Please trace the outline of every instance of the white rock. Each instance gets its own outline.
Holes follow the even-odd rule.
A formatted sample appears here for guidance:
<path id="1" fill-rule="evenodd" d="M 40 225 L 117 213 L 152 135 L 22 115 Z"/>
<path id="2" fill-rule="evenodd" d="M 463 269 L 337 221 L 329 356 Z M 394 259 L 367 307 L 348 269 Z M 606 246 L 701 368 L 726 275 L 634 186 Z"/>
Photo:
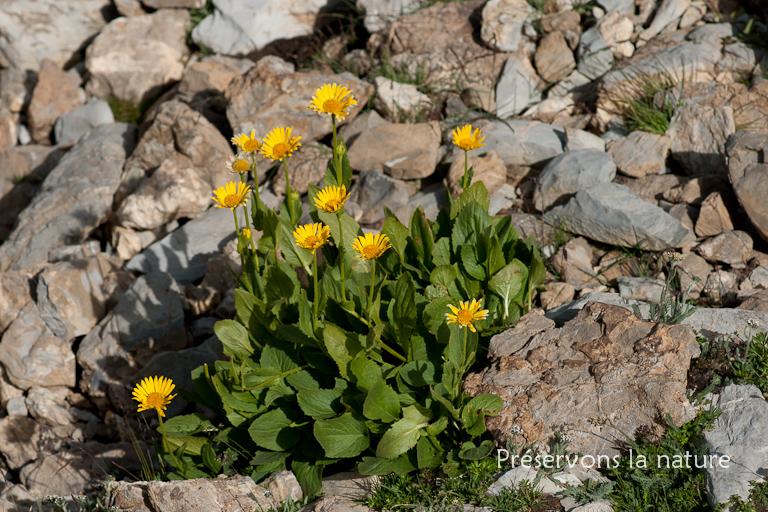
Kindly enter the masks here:
<path id="1" fill-rule="evenodd" d="M 377 107 L 387 113 L 389 117 L 395 120 L 413 120 L 420 111 L 431 106 L 430 98 L 426 95 L 421 93 L 414 85 L 399 83 L 384 77 L 375 77 L 376 90 L 375 103 Z"/>
<path id="2" fill-rule="evenodd" d="M 593 80 L 601 76 L 611 69 L 614 58 L 613 52 L 596 27 L 593 27 L 582 34 L 580 43 L 577 50 L 578 64 L 577 70 L 586 77 Z"/>
<path id="3" fill-rule="evenodd" d="M 611 12 L 597 23 L 597 28 L 603 38 L 612 50 L 615 58 L 626 58 L 632 56 L 635 49 L 630 40 L 634 30 L 634 25 L 630 16 L 624 15 L 618 12 Z"/>
<path id="4" fill-rule="evenodd" d="M 527 58 L 514 55 L 507 59 L 497 86 L 496 91 L 497 116 L 502 119 L 510 117 L 521 112 L 533 103 L 540 101 L 542 93 L 537 89 L 538 83 L 538 78 L 533 67 Z"/>
<path id="5" fill-rule="evenodd" d="M 365 28 L 371 33 L 375 33 L 384 28 L 387 24 L 401 16 L 415 11 L 424 4 L 420 0 L 357 0 L 356 7 L 360 10 L 365 12 L 364 21 Z"/>
<path id="6" fill-rule="evenodd" d="M 481 37 L 484 43 L 493 49 L 504 52 L 517 52 L 523 35 L 522 29 L 527 16 L 531 8 L 525 0 L 489 0 L 483 8 L 482 17 Z"/>
<path id="7" fill-rule="evenodd" d="M 88 103 L 58 118 L 54 126 L 54 137 L 57 144 L 66 144 L 77 141 L 77 140 L 95 126 L 103 124 L 110 124 L 115 122 L 114 115 L 108 103 L 98 98 L 92 98 Z"/>
<path id="8" fill-rule="evenodd" d="M 677 24 L 685 11 L 689 6 L 692 0 L 664 0 L 658 8 L 650 26 L 641 32 L 639 38 L 644 41 L 648 41 L 657 35 L 669 25 Z"/>

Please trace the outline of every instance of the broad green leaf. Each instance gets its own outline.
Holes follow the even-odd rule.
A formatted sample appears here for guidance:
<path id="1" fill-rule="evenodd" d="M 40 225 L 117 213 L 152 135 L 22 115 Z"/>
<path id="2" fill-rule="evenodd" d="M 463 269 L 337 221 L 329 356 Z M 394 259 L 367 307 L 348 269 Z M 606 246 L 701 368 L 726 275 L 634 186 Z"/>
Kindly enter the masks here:
<path id="1" fill-rule="evenodd" d="M 461 449 L 458 454 L 459 458 L 466 460 L 481 460 L 490 455 L 494 448 L 493 442 L 489 440 L 484 440 L 479 446 L 475 446 L 473 442 L 467 442 L 463 444 Z"/>
<path id="2" fill-rule="evenodd" d="M 497 415 L 503 406 L 503 401 L 499 396 L 492 394 L 482 394 L 474 397 L 467 403 L 466 408 L 469 409 L 479 410 L 488 416 L 493 416 Z"/>
<path id="3" fill-rule="evenodd" d="M 251 346 L 246 328 L 241 324 L 234 320 L 221 320 L 215 323 L 214 330 L 217 336 L 222 343 L 224 354 L 230 357 L 234 357 L 239 360 L 246 358 L 255 352 Z"/>
<path id="4" fill-rule="evenodd" d="M 420 266 L 428 270 L 432 268 L 432 257 L 434 242 L 432 229 L 428 226 L 423 209 L 420 205 L 413 213 L 410 219 L 409 228 L 410 239 L 409 243 L 413 248 L 420 263 Z"/>
<path id="5" fill-rule="evenodd" d="M 451 253 L 450 238 L 447 236 L 437 240 L 433 248 L 432 261 L 435 266 L 447 265 L 451 265 Z"/>
<path id="6" fill-rule="evenodd" d="M 311 373 L 305 370 L 301 370 L 286 377 L 288 384 L 298 391 L 314 390 L 320 388 L 320 384 Z"/>
<path id="7" fill-rule="evenodd" d="M 386 423 L 392 423 L 398 418 L 400 411 L 400 404 L 397 393 L 383 380 L 379 380 L 371 388 L 365 400 L 363 407 L 363 413 L 366 418 L 373 420 L 380 420 Z"/>
<path id="8" fill-rule="evenodd" d="M 407 228 L 394 217 L 388 217 L 383 224 L 381 232 L 389 238 L 391 247 L 399 257 L 402 262 L 405 257 L 405 252 L 409 233 Z"/>
<path id="9" fill-rule="evenodd" d="M 322 491 L 322 480 L 323 466 L 318 464 L 314 464 L 304 461 L 293 460 L 291 463 L 291 469 L 299 483 L 302 489 L 304 496 L 312 497 Z"/>
<path id="10" fill-rule="evenodd" d="M 542 284 L 546 276 L 546 269 L 541 259 L 538 249 L 531 239 L 532 250 L 531 248 L 532 258 L 524 300 L 526 310 L 530 310 L 534 292 L 538 286 Z"/>
<path id="11" fill-rule="evenodd" d="M 193 435 L 200 432 L 218 430 L 213 425 L 209 419 L 200 413 L 194 413 L 186 415 L 176 416 L 165 421 L 164 424 L 166 434 L 170 437 L 176 437 Z"/>
<path id="12" fill-rule="evenodd" d="M 345 185 L 348 191 L 351 183 L 352 170 L 346 151 L 345 151 L 341 158 L 342 176 L 342 183 L 338 183 L 337 158 L 333 155 L 329 162 L 324 179 L 326 186 L 338 186 Z M 343 138 L 339 133 L 337 136 L 337 144 L 344 144 Z"/>
<path id="13" fill-rule="evenodd" d="M 362 234 L 360 226 L 352 217 L 347 214 L 341 214 L 341 223 L 340 225 L 338 214 L 318 210 L 318 217 L 323 224 L 329 227 L 335 246 L 339 248 L 340 235 L 340 231 L 343 231 L 343 239 L 341 242 L 342 249 L 346 255 L 351 256 L 356 254 L 352 246 L 355 239 Z M 345 273 L 350 271 L 363 272 L 367 270 L 365 262 L 360 258 L 353 257 L 349 259 L 345 259 L 345 265 L 348 261 L 351 265 L 347 264 L 345 269 Z"/>
<path id="14" fill-rule="evenodd" d="M 367 392 L 378 382 L 383 380 L 381 367 L 373 361 L 364 357 L 359 357 L 350 362 L 350 370 L 356 381 L 355 384 L 360 391 Z"/>
<path id="15" fill-rule="evenodd" d="M 214 475 L 218 475 L 222 469 L 222 465 L 217 458 L 214 450 L 211 443 L 209 442 L 202 446 L 201 453 L 203 463 Z"/>
<path id="16" fill-rule="evenodd" d="M 442 416 L 427 427 L 426 429 L 427 435 L 435 437 L 438 435 L 443 431 L 444 431 L 448 424 L 448 417 Z"/>
<path id="17" fill-rule="evenodd" d="M 194 436 L 183 436 L 179 437 L 167 437 L 166 440 L 170 446 L 171 450 L 175 451 L 180 449 L 183 447 L 182 453 L 193 455 L 200 456 L 202 452 L 203 446 L 209 442 L 207 438 Z M 162 433 L 158 427 L 158 433 Z M 181 456 L 176 458 L 181 459 Z"/>
<path id="18" fill-rule="evenodd" d="M 496 236 L 492 236 L 488 241 L 487 256 L 486 265 L 487 275 L 493 276 L 507 264 L 505 256 L 498 238 Z"/>
<path id="19" fill-rule="evenodd" d="M 510 307 L 517 296 L 523 290 L 528 279 L 528 270 L 524 264 L 518 259 L 514 259 L 490 279 L 489 284 L 489 288 L 501 298 L 504 309 L 504 319 L 508 318 L 510 313 Z"/>
<path id="20" fill-rule="evenodd" d="M 405 349 L 409 349 L 409 342 L 411 334 L 417 323 L 417 310 L 415 302 L 415 296 L 416 292 L 410 273 L 403 273 L 398 279 L 396 283 L 392 306 L 393 310 L 393 315 L 390 321 L 390 325 L 400 346 Z"/>
<path id="21" fill-rule="evenodd" d="M 486 278 L 485 270 L 478 260 L 474 247 L 469 244 L 460 245 L 461 264 L 466 273 L 473 278 L 480 281 L 484 281 Z"/>
<path id="22" fill-rule="evenodd" d="M 407 474 L 417 469 L 410 461 L 406 454 L 394 459 L 377 457 L 364 457 L 358 467 L 358 471 L 365 475 L 387 475 L 391 473 L 395 473 L 400 475 Z"/>
<path id="23" fill-rule="evenodd" d="M 427 436 L 423 436 L 418 440 L 417 447 L 417 459 L 419 469 L 433 469 L 439 466 L 442 462 L 444 458 L 444 451 L 435 437 Z"/>
<path id="24" fill-rule="evenodd" d="M 268 303 L 284 298 L 290 303 L 294 303 L 298 300 L 301 287 L 298 281 L 295 270 L 284 261 L 278 260 L 278 265 L 270 264 L 266 269 L 266 295 Z"/>
<path id="25" fill-rule="evenodd" d="M 251 424 L 248 431 L 255 444 L 268 450 L 279 451 L 284 451 L 294 446 L 300 441 L 301 437 L 300 432 L 290 427 L 293 422 L 281 409 L 274 409 L 263 414 L 255 419 Z"/>
<path id="26" fill-rule="evenodd" d="M 477 247 L 484 231 L 491 225 L 491 221 L 487 211 L 477 204 L 469 204 L 459 215 L 455 220 L 451 237 L 451 245 L 454 253 L 458 253 L 462 245 L 469 244 L 473 249 Z"/>
<path id="27" fill-rule="evenodd" d="M 271 464 L 279 462 L 287 458 L 290 454 L 289 452 L 281 451 L 257 451 L 252 454 L 253 456 L 249 464 L 256 465 L 260 465 Z"/>
<path id="28" fill-rule="evenodd" d="M 357 456 L 368 448 L 370 441 L 365 423 L 355 418 L 352 413 L 344 413 L 340 418 L 316 421 L 314 425 L 314 435 L 323 448 L 327 457 L 336 458 L 351 458 Z"/>
<path id="29" fill-rule="evenodd" d="M 327 353 L 331 356 L 338 366 L 341 376 L 345 379 L 349 379 L 347 365 L 352 360 L 354 355 L 359 351 L 359 347 L 355 347 L 351 337 L 344 330 L 332 323 L 326 323 L 325 328 L 323 332 L 324 342 Z"/>
<path id="30" fill-rule="evenodd" d="M 298 364 L 294 355 L 285 348 L 280 347 L 273 343 L 269 343 L 264 348 L 261 355 L 260 361 L 261 367 L 275 367 L 284 372 L 291 370 L 298 367 Z"/>
<path id="31" fill-rule="evenodd" d="M 463 191 L 450 207 L 450 218 L 454 219 L 469 205 L 476 204 L 487 212 L 489 207 L 490 201 L 487 190 L 484 183 L 481 180 L 471 185 L 468 189 Z"/>
<path id="32" fill-rule="evenodd" d="M 418 412 L 414 413 L 416 406 L 411 406 L 404 409 L 404 418 L 397 421 L 387 430 L 380 440 L 376 452 L 376 456 L 384 458 L 395 458 L 416 446 L 420 435 L 420 430 L 428 425 L 429 420 Z"/>
<path id="33" fill-rule="evenodd" d="M 446 324 L 446 314 L 452 312 L 448 307 L 449 304 L 458 305 L 458 301 L 450 297 L 441 297 L 433 300 L 426 306 L 422 315 L 422 322 L 431 334 L 437 335 L 438 329 Z"/>
<path id="34" fill-rule="evenodd" d="M 418 360 L 406 363 L 400 370 L 400 375 L 405 382 L 410 385 L 416 387 L 422 387 L 434 384 L 436 383 L 435 376 L 435 367 L 432 362 L 424 360 Z"/>
<path id="35" fill-rule="evenodd" d="M 326 419 L 331 418 L 336 416 L 344 410 L 344 408 L 340 401 L 342 395 L 339 391 L 328 389 L 313 390 L 301 391 L 297 393 L 297 397 L 298 405 L 305 414 L 316 420 Z"/>
<path id="36" fill-rule="evenodd" d="M 430 274 L 430 283 L 443 286 L 447 289 L 450 284 L 455 280 L 458 275 L 458 270 L 455 264 L 451 265 L 441 265 L 436 267 Z"/>

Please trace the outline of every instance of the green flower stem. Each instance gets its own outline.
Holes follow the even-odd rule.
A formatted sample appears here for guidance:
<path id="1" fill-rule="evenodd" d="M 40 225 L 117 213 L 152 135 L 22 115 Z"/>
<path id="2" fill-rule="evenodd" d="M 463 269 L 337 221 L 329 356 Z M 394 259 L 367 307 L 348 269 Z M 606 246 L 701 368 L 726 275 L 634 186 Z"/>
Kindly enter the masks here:
<path id="1" fill-rule="evenodd" d="M 243 205 L 244 209 L 245 219 L 247 229 L 251 232 L 250 243 L 252 249 L 254 254 L 255 263 L 256 271 L 260 274 L 260 266 L 258 256 L 253 238 L 253 232 L 251 229 L 248 211 L 247 203 Z M 241 180 L 244 184 L 246 180 L 244 172 L 241 176 Z M 258 202 L 258 184 L 256 184 L 256 199 Z"/>
<path id="2" fill-rule="evenodd" d="M 317 255 L 313 253 L 313 273 L 314 291 L 313 310 L 314 308 L 313 321 L 313 332 L 317 330 L 318 306 L 319 298 L 318 289 L 317 266 Z"/>
<path id="3" fill-rule="evenodd" d="M 373 326 L 373 321 L 371 312 L 373 299 L 374 290 L 375 282 L 375 264 L 376 260 L 371 258 L 371 284 L 368 304 L 367 309 L 367 314 L 369 321 L 369 326 Z"/>
<path id="4" fill-rule="evenodd" d="M 253 158 L 253 166 L 254 184 L 255 200 L 255 204 L 254 209 L 257 210 L 260 208 L 259 185 L 258 181 L 258 177 L 256 160 L 256 156 L 254 153 Z"/>
<path id="5" fill-rule="evenodd" d="M 463 337 L 463 355 L 462 372 L 466 372 L 467 360 L 467 335 L 468 327 L 465 326 L 463 329 L 464 330 Z"/>
<path id="6" fill-rule="evenodd" d="M 176 458 L 174 453 L 170 446 L 170 443 L 167 439 L 167 435 L 164 427 L 164 423 L 161 415 L 159 410 L 157 410 L 158 417 L 161 429 L 162 436 L 163 440 L 163 448 L 167 450 L 171 457 L 174 462 L 177 471 L 181 472 L 183 477 L 184 476 L 187 480 L 189 477 L 186 472 L 181 469 L 181 466 Z"/>
<path id="7" fill-rule="evenodd" d="M 382 348 L 389 353 L 398 359 L 403 362 L 407 361 L 405 357 L 400 354 L 384 343 L 383 341 L 379 340 L 379 342 Z"/>
<path id="8" fill-rule="evenodd" d="M 342 176 L 341 163 L 336 149 L 337 145 L 337 135 L 336 118 L 335 114 L 331 114 L 333 130 L 333 158 L 336 163 L 337 179 L 337 186 L 342 187 Z"/>
<path id="9" fill-rule="evenodd" d="M 340 267 L 342 290 L 342 301 L 346 302 L 345 285 L 344 265 L 343 250 L 343 225 L 342 220 L 343 210 L 343 206 L 337 213 L 339 223 L 340 233 L 340 239 L 337 245 L 340 263 Z"/>
<path id="10" fill-rule="evenodd" d="M 468 163 L 468 151 L 464 149 L 465 157 L 465 167 L 463 180 L 462 184 L 462 188 L 465 189 L 467 188 L 467 183 Z"/>
<path id="11" fill-rule="evenodd" d="M 239 235 L 240 229 L 239 230 L 239 225 L 235 208 L 232 208 L 233 216 L 234 214 L 234 219 L 236 227 L 236 235 Z"/>
<path id="12" fill-rule="evenodd" d="M 287 202 L 291 224 L 295 226 L 296 224 L 293 205 L 294 205 L 294 201 L 291 193 L 292 189 L 290 183 L 287 161 L 287 158 L 283 158 L 286 180 L 286 196 L 288 200 Z"/>

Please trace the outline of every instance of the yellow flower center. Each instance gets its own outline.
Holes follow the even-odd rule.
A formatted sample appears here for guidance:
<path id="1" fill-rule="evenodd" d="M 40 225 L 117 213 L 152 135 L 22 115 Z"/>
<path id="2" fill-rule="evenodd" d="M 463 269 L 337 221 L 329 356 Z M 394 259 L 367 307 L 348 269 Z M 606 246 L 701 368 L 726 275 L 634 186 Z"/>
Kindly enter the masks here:
<path id="1" fill-rule="evenodd" d="M 471 147 L 472 143 L 472 140 L 469 138 L 464 138 L 460 140 L 460 145 L 459 143 L 460 148 L 467 148 Z"/>
<path id="2" fill-rule="evenodd" d="M 285 157 L 290 153 L 290 147 L 286 144 L 282 142 L 273 145 L 273 156 L 277 159 L 281 159 Z"/>
<path id="3" fill-rule="evenodd" d="M 368 245 L 364 247 L 363 248 L 363 253 L 366 259 L 373 259 L 377 257 L 379 253 L 379 249 L 378 246 L 374 245 Z"/>
<path id="4" fill-rule="evenodd" d="M 238 195 L 234 195 L 230 194 L 231 195 L 228 195 L 224 198 L 223 203 L 226 207 L 233 208 L 237 207 L 240 203 L 240 198 Z"/>
<path id="5" fill-rule="evenodd" d="M 147 395 L 146 401 L 146 405 L 151 408 L 158 408 L 163 405 L 165 401 L 165 396 L 157 392 L 153 392 Z"/>
<path id="6" fill-rule="evenodd" d="M 232 167 L 233 171 L 240 173 L 248 171 L 251 167 L 250 163 L 244 159 L 238 159 L 234 161 Z"/>
<path id="7" fill-rule="evenodd" d="M 340 204 L 338 200 L 334 199 L 331 199 L 326 202 L 326 207 L 328 210 L 337 211 L 340 206 Z"/>
<path id="8" fill-rule="evenodd" d="M 317 245 L 322 243 L 322 242 L 320 238 L 314 235 L 311 235 L 306 238 L 305 243 L 307 245 L 313 247 L 317 246 Z"/>
<path id="9" fill-rule="evenodd" d="M 457 316 L 457 320 L 459 324 L 464 325 L 468 325 L 472 324 L 473 318 L 473 314 L 469 310 L 463 309 L 458 312 Z"/>
<path id="10" fill-rule="evenodd" d="M 260 144 L 259 140 L 255 139 L 250 139 L 244 143 L 242 147 L 243 150 L 247 152 L 254 152 L 259 150 L 260 146 Z"/>
<path id="11" fill-rule="evenodd" d="M 328 113 L 337 114 L 339 113 L 340 107 L 339 103 L 334 99 L 331 98 L 324 101 L 323 106 L 323 110 Z"/>

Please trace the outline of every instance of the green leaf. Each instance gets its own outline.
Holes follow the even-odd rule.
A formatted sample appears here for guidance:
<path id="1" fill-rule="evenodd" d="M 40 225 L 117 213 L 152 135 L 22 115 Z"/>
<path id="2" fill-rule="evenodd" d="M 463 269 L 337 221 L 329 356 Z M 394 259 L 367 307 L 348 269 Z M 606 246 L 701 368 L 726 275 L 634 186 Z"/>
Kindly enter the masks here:
<path id="1" fill-rule="evenodd" d="M 459 458 L 466 460 L 481 460 L 490 455 L 494 448 L 493 442 L 489 440 L 485 440 L 477 447 L 471 442 L 467 442 L 463 444 L 461 449 L 458 454 Z"/>
<path id="2" fill-rule="evenodd" d="M 391 473 L 402 474 L 407 474 L 417 469 L 410 461 L 406 454 L 394 459 L 377 457 L 364 457 L 358 467 L 358 471 L 362 474 L 367 475 L 387 475 Z"/>
<path id="3" fill-rule="evenodd" d="M 355 418 L 352 413 L 346 413 L 336 419 L 322 420 L 315 422 L 314 429 L 314 435 L 323 448 L 327 457 L 336 458 L 348 458 L 355 457 L 368 448 L 370 441 L 365 423 Z"/>
<path id="4" fill-rule="evenodd" d="M 492 277 L 489 283 L 489 288 L 501 298 L 504 309 L 504 319 L 508 318 L 510 314 L 510 307 L 517 296 L 523 292 L 526 283 L 528 279 L 528 270 L 523 262 L 517 259 L 513 260 Z"/>
<path id="5" fill-rule="evenodd" d="M 435 437 L 438 435 L 448 426 L 448 417 L 442 415 L 440 418 L 428 426 L 426 429 L 427 435 Z"/>
<path id="6" fill-rule="evenodd" d="M 356 381 L 355 383 L 358 389 L 363 392 L 369 392 L 376 383 L 383 380 L 381 367 L 373 361 L 364 357 L 359 357 L 350 362 L 350 370 Z"/>
<path id="7" fill-rule="evenodd" d="M 293 422 L 281 409 L 276 409 L 265 413 L 255 419 L 250 426 L 248 431 L 253 441 L 259 446 L 268 450 L 279 451 L 284 451 L 294 446 L 300 441 L 301 437 L 300 433 L 296 430 L 290 427 Z"/>
<path id="8" fill-rule="evenodd" d="M 446 288 L 458 277 L 458 270 L 455 263 L 451 265 L 440 265 L 435 268 L 430 275 L 430 283 L 437 285 L 441 285 Z"/>
<path id="9" fill-rule="evenodd" d="M 530 240 L 530 243 L 532 257 L 524 300 L 526 310 L 530 310 L 533 295 L 537 287 L 543 283 L 546 276 L 546 268 L 542 261 L 534 240 L 530 236 L 526 241 L 527 244 Z"/>
<path id="10" fill-rule="evenodd" d="M 292 387 L 298 391 L 314 390 L 321 388 L 319 383 L 307 370 L 302 370 L 293 374 L 286 376 L 286 380 Z"/>
<path id="11" fill-rule="evenodd" d="M 437 440 L 430 436 L 423 436 L 418 440 L 417 447 L 417 453 L 418 469 L 433 469 L 439 466 L 444 459 L 444 451 Z"/>
<path id="12" fill-rule="evenodd" d="M 193 435 L 205 431 L 218 430 L 213 425 L 209 419 L 200 413 L 187 414 L 189 415 L 176 416 L 165 421 L 164 424 L 166 434 L 170 437 L 177 437 Z"/>
<path id="13" fill-rule="evenodd" d="M 285 261 L 292 267 L 299 267 L 310 268 L 312 257 L 311 251 L 297 246 L 295 238 L 293 234 L 294 229 L 289 220 L 285 218 L 281 217 L 279 221 L 279 229 L 280 237 L 278 241 L 278 246 Z"/>
<path id="14" fill-rule="evenodd" d="M 214 475 L 218 475 L 222 468 L 222 464 L 218 460 L 215 452 L 213 449 L 212 444 L 209 442 L 202 446 L 201 454 L 203 463 Z"/>
<path id="15" fill-rule="evenodd" d="M 352 246 L 355 239 L 362 234 L 360 226 L 352 217 L 347 214 L 341 214 L 341 225 L 337 213 L 329 213 L 318 209 L 318 217 L 321 222 L 329 227 L 335 246 L 339 248 L 340 234 L 340 230 L 343 229 L 343 239 L 341 243 L 344 252 L 350 257 L 354 251 Z M 367 266 L 361 258 L 352 257 L 344 261 L 352 264 L 346 265 L 345 272 L 367 272 Z"/>
<path id="16" fill-rule="evenodd" d="M 206 438 L 193 436 L 185 436 L 181 437 L 167 437 L 166 440 L 172 451 L 179 451 L 186 454 L 200 456 L 202 452 L 203 447 L 208 441 Z M 161 433 L 159 427 L 157 432 Z M 176 458 L 181 460 L 181 456 Z"/>
<path id="17" fill-rule="evenodd" d="M 323 465 L 315 464 L 304 461 L 293 460 L 291 463 L 291 469 L 299 483 L 305 496 L 310 498 L 322 491 L 322 481 Z"/>
<path id="18" fill-rule="evenodd" d="M 468 275 L 477 280 L 484 281 L 486 277 L 485 271 L 481 264 L 480 264 L 476 255 L 474 247 L 469 244 L 460 245 L 461 264 Z"/>
<path id="19" fill-rule="evenodd" d="M 254 353 L 253 347 L 251 346 L 246 328 L 238 322 L 234 320 L 220 320 L 214 325 L 214 330 L 217 336 L 222 343 L 224 354 L 230 357 L 234 357 L 239 360 L 245 359 Z"/>
<path id="20" fill-rule="evenodd" d="M 393 309 L 393 316 L 389 322 L 396 339 L 401 346 L 407 350 L 409 347 L 409 342 L 411 334 L 417 323 L 417 310 L 415 302 L 415 296 L 416 292 L 410 273 L 403 273 L 396 282 Z"/>
<path id="21" fill-rule="evenodd" d="M 478 334 L 470 331 L 468 327 L 460 328 L 457 324 L 453 323 L 449 325 L 450 331 L 450 336 L 448 344 L 444 351 L 444 357 L 446 361 L 454 363 L 458 369 L 467 368 L 474 362 L 478 341 Z M 465 342 L 465 334 L 466 336 L 466 345 Z"/>
<path id="22" fill-rule="evenodd" d="M 348 364 L 361 349 L 360 345 L 349 334 L 339 327 L 331 323 L 326 323 L 323 333 L 325 347 L 327 352 L 336 363 L 343 378 L 348 380 Z"/>
<path id="23" fill-rule="evenodd" d="M 450 297 L 440 297 L 433 300 L 426 306 L 422 315 L 422 322 L 431 334 L 436 335 L 441 327 L 446 325 L 446 314 L 452 312 L 448 307 L 449 304 L 457 304 L 458 301 Z"/>
<path id="24" fill-rule="evenodd" d="M 382 227 L 382 233 L 386 235 L 390 241 L 390 245 L 399 257 L 400 261 L 404 261 L 409 232 L 407 228 L 394 217 L 388 217 L 385 221 Z"/>
<path id="25" fill-rule="evenodd" d="M 376 450 L 376 456 L 384 458 L 395 458 L 416 446 L 420 435 L 420 430 L 428 425 L 429 419 L 420 412 L 412 412 L 417 411 L 416 406 L 411 406 L 404 409 L 404 418 L 394 423 L 385 433 L 380 440 Z"/>
<path id="26" fill-rule="evenodd" d="M 454 219 L 469 205 L 475 204 L 487 212 L 489 207 L 490 201 L 487 190 L 484 183 L 481 180 L 473 184 L 467 189 L 463 191 L 450 207 L 450 218 Z"/>
<path id="27" fill-rule="evenodd" d="M 297 395 L 298 405 L 305 414 L 316 420 L 332 418 L 336 416 L 344 410 L 344 408 L 340 401 L 342 395 L 339 391 L 328 389 L 300 391 Z"/>
<path id="28" fill-rule="evenodd" d="M 268 303 L 284 298 L 290 303 L 294 303 L 298 300 L 301 287 L 298 281 L 295 270 L 284 261 L 278 260 L 278 265 L 271 264 L 266 267 L 265 277 L 266 277 L 266 299 Z"/>
<path id="29" fill-rule="evenodd" d="M 486 416 L 493 416 L 497 415 L 503 406 L 503 401 L 499 396 L 492 394 L 482 394 L 474 397 L 467 403 L 466 408 L 469 409 L 482 411 Z"/>
<path id="30" fill-rule="evenodd" d="M 507 262 L 499 240 L 496 236 L 491 236 L 488 242 L 486 267 L 487 271 L 487 275 L 492 276 L 494 275 L 505 266 Z"/>
<path id="31" fill-rule="evenodd" d="M 279 369 L 284 372 L 297 368 L 298 364 L 295 355 L 289 352 L 284 348 L 276 345 L 270 342 L 263 349 L 260 360 L 260 365 L 263 367 L 274 367 Z"/>
<path id="32" fill-rule="evenodd" d="M 433 248 L 432 261 L 435 266 L 447 265 L 451 265 L 451 251 L 450 240 L 447 236 L 437 240 Z"/>
<path id="33" fill-rule="evenodd" d="M 432 265 L 432 257 L 434 242 L 432 231 L 427 222 L 423 209 L 420 205 L 413 213 L 410 219 L 409 227 L 410 239 L 409 244 L 414 250 L 422 268 L 431 269 Z"/>
<path id="34" fill-rule="evenodd" d="M 260 465 L 273 464 L 282 461 L 287 458 L 290 454 L 289 452 L 279 451 L 255 451 L 249 464 L 256 465 Z"/>
<path id="35" fill-rule="evenodd" d="M 397 392 L 383 380 L 378 380 L 370 390 L 365 400 L 363 407 L 363 413 L 366 418 L 373 420 L 380 420 L 386 423 L 392 423 L 398 418 L 400 411 L 400 404 Z"/>
<path id="36" fill-rule="evenodd" d="M 436 383 L 435 376 L 435 367 L 432 362 L 423 360 L 407 362 L 400 370 L 400 375 L 405 382 L 410 385 L 416 387 L 422 387 L 434 384 Z"/>

